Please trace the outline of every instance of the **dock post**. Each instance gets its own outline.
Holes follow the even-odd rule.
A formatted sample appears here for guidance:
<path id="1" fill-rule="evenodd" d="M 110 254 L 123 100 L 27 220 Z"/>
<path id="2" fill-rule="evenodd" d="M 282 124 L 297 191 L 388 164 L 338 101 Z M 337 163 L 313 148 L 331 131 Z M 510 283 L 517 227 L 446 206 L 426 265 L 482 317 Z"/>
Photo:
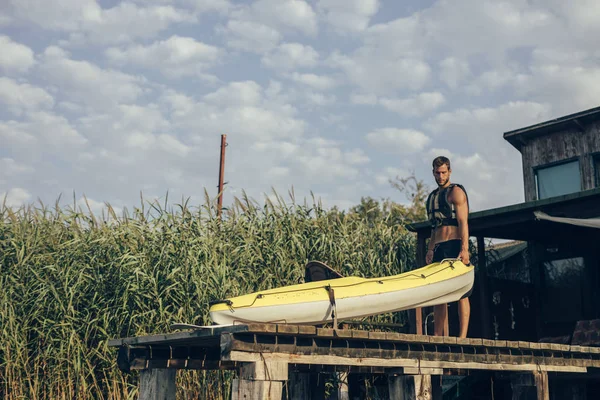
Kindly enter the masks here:
<path id="1" fill-rule="evenodd" d="M 349 393 L 348 376 L 348 372 L 338 372 L 337 375 L 338 384 L 337 395 L 337 400 L 350 400 Z"/>
<path id="2" fill-rule="evenodd" d="M 270 362 L 265 361 L 261 362 L 244 363 L 239 370 L 239 378 L 233 380 L 232 389 L 232 400 L 279 400 L 282 398 L 284 382 L 288 380 L 288 364 L 285 362 Z"/>
<path id="3" fill-rule="evenodd" d="M 545 371 L 538 371 L 528 374 L 518 373 L 520 374 L 514 374 L 511 378 L 512 399 L 517 400 L 528 399 L 532 397 L 534 393 L 537 393 L 537 400 L 549 400 L 549 394 L 548 373 Z"/>
<path id="4" fill-rule="evenodd" d="M 175 400 L 176 396 L 176 387 L 175 385 L 176 369 L 149 369 L 140 371 L 139 392 L 139 400 Z"/>
<path id="5" fill-rule="evenodd" d="M 390 400 L 432 400 L 432 388 L 431 375 L 402 375 L 388 374 L 388 387 Z"/>

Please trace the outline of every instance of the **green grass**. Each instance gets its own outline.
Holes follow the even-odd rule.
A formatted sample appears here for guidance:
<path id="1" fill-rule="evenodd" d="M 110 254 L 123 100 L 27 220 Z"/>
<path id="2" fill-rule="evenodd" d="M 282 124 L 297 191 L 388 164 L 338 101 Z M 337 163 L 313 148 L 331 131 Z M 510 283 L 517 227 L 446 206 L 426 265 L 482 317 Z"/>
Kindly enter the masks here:
<path id="1" fill-rule="evenodd" d="M 209 301 L 264 289 L 302 282 L 305 264 L 310 260 L 324 261 L 342 273 L 369 277 L 396 274 L 414 267 L 414 238 L 403 227 L 384 217 L 368 221 L 356 214 L 326 210 L 316 202 L 297 205 L 292 196 L 288 202 L 279 196 L 261 205 L 245 197 L 236 199 L 220 221 L 216 216 L 214 202 L 207 198 L 205 204 L 194 208 L 185 202 L 169 209 L 157 203 L 147 204 L 118 216 L 109 205 L 104 216 L 95 216 L 86 210 L 42 205 L 16 209 L 0 207 L 0 397 L 7 399 L 129 399 L 137 396 L 137 374 L 123 375 L 116 366 L 116 350 L 107 348 L 107 339 L 167 332 L 171 323 L 210 324 L 207 311 Z M 232 372 L 191 371 L 178 374 L 178 398 L 222 399 L 228 397 Z M 404 312 L 371 317 L 370 321 L 405 323 Z"/>

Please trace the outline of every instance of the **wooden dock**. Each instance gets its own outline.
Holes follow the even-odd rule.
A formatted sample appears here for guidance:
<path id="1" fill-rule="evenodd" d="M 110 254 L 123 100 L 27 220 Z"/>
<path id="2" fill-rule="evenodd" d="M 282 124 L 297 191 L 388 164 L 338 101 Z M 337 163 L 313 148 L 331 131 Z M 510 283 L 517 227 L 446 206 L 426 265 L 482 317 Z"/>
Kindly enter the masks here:
<path id="1" fill-rule="evenodd" d="M 119 348 L 117 361 L 121 371 L 140 370 L 140 400 L 175 399 L 175 372 L 179 369 L 235 369 L 239 373 L 233 383 L 232 399 L 280 399 L 286 383 L 289 398 L 308 398 L 308 380 L 302 377 L 309 371 L 321 370 L 345 374 L 358 372 L 388 374 L 390 399 L 416 398 L 427 399 L 440 397 L 431 385 L 431 375 L 466 374 L 474 370 L 497 371 L 515 374 L 522 385 L 536 385 L 539 399 L 548 399 L 548 374 L 586 374 L 590 369 L 600 368 L 600 348 L 544 343 L 467 339 L 345 329 L 340 330 L 283 324 L 249 324 L 225 327 L 190 330 L 172 333 L 110 340 L 108 345 Z"/>

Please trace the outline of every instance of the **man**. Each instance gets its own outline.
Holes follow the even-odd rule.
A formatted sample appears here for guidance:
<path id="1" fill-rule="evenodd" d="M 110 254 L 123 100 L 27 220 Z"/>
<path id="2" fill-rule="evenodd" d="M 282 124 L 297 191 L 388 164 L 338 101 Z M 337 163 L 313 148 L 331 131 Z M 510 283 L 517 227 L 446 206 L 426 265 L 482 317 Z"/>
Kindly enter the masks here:
<path id="1" fill-rule="evenodd" d="M 461 185 L 450 183 L 451 170 L 450 159 L 441 156 L 433 160 L 433 174 L 438 186 L 429 196 L 426 203 L 428 216 L 432 224 L 432 230 L 426 257 L 426 263 L 438 262 L 446 258 L 459 258 L 467 266 L 470 262 L 468 245 L 469 247 L 468 218 L 469 208 L 466 190 Z M 459 337 L 466 339 L 470 315 L 470 303 L 468 297 L 459 300 L 458 308 L 460 325 Z M 443 336 L 445 327 L 448 319 L 447 312 L 447 304 L 434 306 L 434 332 L 436 336 Z"/>

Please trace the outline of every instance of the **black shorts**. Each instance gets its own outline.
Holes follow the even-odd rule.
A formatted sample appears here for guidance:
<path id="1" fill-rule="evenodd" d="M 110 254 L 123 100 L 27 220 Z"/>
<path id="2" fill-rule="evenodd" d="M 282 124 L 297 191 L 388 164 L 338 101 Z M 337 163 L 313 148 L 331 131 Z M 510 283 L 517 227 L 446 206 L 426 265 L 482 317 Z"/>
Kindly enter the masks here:
<path id="1" fill-rule="evenodd" d="M 434 253 L 432 262 L 439 262 L 444 259 L 453 258 L 451 259 L 457 258 L 460 253 L 461 249 L 461 245 L 462 241 L 458 239 L 441 242 L 436 244 L 434 248 Z M 472 293 L 473 287 L 464 295 L 460 299 L 469 297 Z"/>
<path id="2" fill-rule="evenodd" d="M 444 259 L 451 258 L 456 258 L 459 256 L 461 249 L 461 243 L 462 243 L 460 239 L 455 239 L 437 243 L 434 248 L 434 253 L 432 262 L 439 262 Z"/>

